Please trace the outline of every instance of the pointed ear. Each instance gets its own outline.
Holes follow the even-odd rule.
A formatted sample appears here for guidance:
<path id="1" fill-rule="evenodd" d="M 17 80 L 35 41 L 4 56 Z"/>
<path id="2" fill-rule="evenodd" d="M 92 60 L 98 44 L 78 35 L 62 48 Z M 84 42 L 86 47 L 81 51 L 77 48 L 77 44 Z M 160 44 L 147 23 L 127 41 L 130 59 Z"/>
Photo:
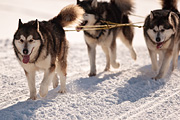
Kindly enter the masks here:
<path id="1" fill-rule="evenodd" d="M 37 30 L 38 32 L 39 30 L 39 21 L 36 19 L 35 23 L 33 24 L 34 26 Z"/>
<path id="2" fill-rule="evenodd" d="M 150 21 L 152 21 L 154 17 L 153 11 L 151 11 L 150 16 Z"/>
<path id="3" fill-rule="evenodd" d="M 170 12 L 168 18 L 169 21 L 172 26 L 174 22 L 177 26 L 179 23 L 179 18 L 177 14 L 173 12 Z"/>
<path id="4" fill-rule="evenodd" d="M 21 19 L 19 19 L 18 29 L 19 28 L 24 24 L 21 22 Z"/>
<path id="5" fill-rule="evenodd" d="M 81 3 L 80 2 L 80 0 L 77 0 L 77 4 Z"/>
<path id="6" fill-rule="evenodd" d="M 93 0 L 91 4 L 91 6 L 97 8 L 97 3 L 98 5 L 97 0 Z"/>

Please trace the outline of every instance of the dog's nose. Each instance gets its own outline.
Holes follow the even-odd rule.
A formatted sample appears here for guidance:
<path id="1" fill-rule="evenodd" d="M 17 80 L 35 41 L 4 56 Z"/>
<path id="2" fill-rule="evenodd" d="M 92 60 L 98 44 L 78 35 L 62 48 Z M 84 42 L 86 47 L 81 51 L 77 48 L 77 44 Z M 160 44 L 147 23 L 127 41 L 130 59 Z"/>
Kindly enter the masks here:
<path id="1" fill-rule="evenodd" d="M 28 49 L 24 49 L 23 52 L 24 54 L 28 54 Z"/>
<path id="2" fill-rule="evenodd" d="M 157 37 L 156 40 L 158 42 L 162 41 L 161 40 L 160 37 Z"/>

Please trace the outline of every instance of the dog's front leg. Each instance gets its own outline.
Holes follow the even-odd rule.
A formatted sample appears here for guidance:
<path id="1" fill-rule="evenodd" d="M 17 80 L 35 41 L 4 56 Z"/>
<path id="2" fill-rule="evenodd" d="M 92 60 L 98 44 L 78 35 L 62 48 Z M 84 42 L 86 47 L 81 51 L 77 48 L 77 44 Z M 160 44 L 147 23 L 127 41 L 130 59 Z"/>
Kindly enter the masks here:
<path id="1" fill-rule="evenodd" d="M 36 100 L 37 98 L 36 93 L 35 80 L 35 71 L 28 72 L 24 70 L 25 72 L 26 78 L 27 76 L 28 85 L 30 93 L 30 98 L 27 100 Z"/>
<path id="2" fill-rule="evenodd" d="M 174 70 L 177 66 L 178 62 L 179 48 L 179 44 L 180 43 L 176 44 L 173 50 L 173 56 L 172 67 L 172 71 L 174 71 Z"/>
<path id="3" fill-rule="evenodd" d="M 150 56 L 152 64 L 152 68 L 157 74 L 158 68 L 157 55 L 157 53 L 149 49 L 148 48 Z"/>
<path id="4" fill-rule="evenodd" d="M 55 75 L 55 66 L 51 66 L 49 69 L 45 70 L 44 75 L 44 77 L 41 83 L 41 84 L 40 88 L 39 93 L 41 97 L 45 97 L 46 96 L 48 92 L 48 88 L 52 80 Z"/>
<path id="5" fill-rule="evenodd" d="M 104 70 L 104 71 L 108 71 L 110 68 L 110 59 L 108 47 L 104 46 L 101 46 L 106 56 L 106 66 Z"/>
<path id="6" fill-rule="evenodd" d="M 88 52 L 90 63 L 90 71 L 89 76 L 92 77 L 90 76 L 95 76 L 96 74 L 96 45 L 94 44 L 89 45 L 91 44 L 87 44 Z"/>
<path id="7" fill-rule="evenodd" d="M 170 65 L 170 63 L 172 59 L 172 50 L 167 50 L 167 52 L 166 52 L 163 60 L 162 65 L 158 74 L 154 79 L 157 80 L 163 78 L 168 71 L 168 69 Z"/>

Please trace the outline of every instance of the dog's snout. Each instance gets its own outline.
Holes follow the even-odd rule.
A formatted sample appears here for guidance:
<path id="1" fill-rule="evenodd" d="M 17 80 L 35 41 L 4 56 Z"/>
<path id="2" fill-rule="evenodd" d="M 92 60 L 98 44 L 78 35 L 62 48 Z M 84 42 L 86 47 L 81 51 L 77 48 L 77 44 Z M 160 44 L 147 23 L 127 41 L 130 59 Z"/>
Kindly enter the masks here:
<path id="1" fill-rule="evenodd" d="M 28 54 L 28 49 L 24 49 L 23 52 L 24 54 Z"/>
<path id="2" fill-rule="evenodd" d="M 161 40 L 160 37 L 157 37 L 156 40 L 158 42 L 162 41 Z"/>

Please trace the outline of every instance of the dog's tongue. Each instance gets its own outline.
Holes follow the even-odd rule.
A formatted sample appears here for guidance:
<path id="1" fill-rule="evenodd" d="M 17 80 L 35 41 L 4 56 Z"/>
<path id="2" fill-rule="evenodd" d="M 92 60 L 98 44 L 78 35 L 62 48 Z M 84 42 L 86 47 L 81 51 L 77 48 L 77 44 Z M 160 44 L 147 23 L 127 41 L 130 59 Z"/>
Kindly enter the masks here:
<path id="1" fill-rule="evenodd" d="M 159 43 L 157 43 L 157 49 L 159 49 L 163 46 L 163 42 Z"/>
<path id="2" fill-rule="evenodd" d="M 29 62 L 30 56 L 29 55 L 25 55 L 24 57 L 23 55 L 23 63 L 26 64 Z"/>

